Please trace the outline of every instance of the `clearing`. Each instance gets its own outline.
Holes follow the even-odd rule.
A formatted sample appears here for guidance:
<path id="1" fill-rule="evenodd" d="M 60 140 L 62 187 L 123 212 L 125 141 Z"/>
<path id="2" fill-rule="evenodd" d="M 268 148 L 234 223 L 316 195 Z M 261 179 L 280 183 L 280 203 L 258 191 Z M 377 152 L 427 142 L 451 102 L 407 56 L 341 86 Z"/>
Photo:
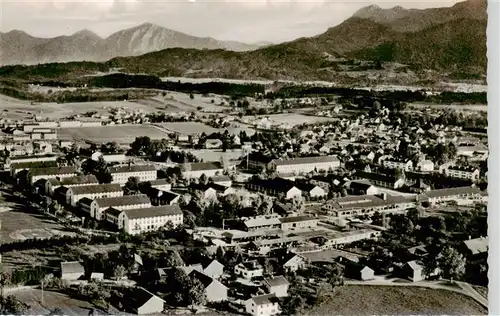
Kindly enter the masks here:
<path id="1" fill-rule="evenodd" d="M 332 298 L 326 303 L 306 311 L 303 315 L 398 315 L 487 315 L 487 310 L 471 298 L 461 294 L 445 290 L 430 289 L 413 286 L 406 287 L 398 286 L 349 285 L 338 289 Z"/>
<path id="2" fill-rule="evenodd" d="M 111 125 L 96 127 L 88 127 L 62 128 L 58 129 L 58 138 L 64 140 L 86 140 L 96 142 L 110 142 L 114 141 L 120 144 L 129 144 L 133 142 L 136 137 L 147 136 L 153 139 L 159 139 L 168 138 L 167 133 L 162 131 L 152 125 L 143 124 L 141 125 L 127 125 Z"/>

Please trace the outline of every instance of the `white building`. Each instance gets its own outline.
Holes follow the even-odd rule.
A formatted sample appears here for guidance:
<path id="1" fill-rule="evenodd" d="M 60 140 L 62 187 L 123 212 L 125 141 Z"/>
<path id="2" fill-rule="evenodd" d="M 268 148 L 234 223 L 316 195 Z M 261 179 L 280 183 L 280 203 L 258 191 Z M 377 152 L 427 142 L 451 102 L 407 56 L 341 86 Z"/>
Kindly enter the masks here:
<path id="1" fill-rule="evenodd" d="M 245 306 L 246 312 L 253 316 L 270 316 L 280 314 L 281 312 L 278 299 L 275 294 L 267 294 L 263 295 L 255 296 L 249 299 L 245 302 Z"/>
<path id="2" fill-rule="evenodd" d="M 264 280 L 264 284 L 269 294 L 274 294 L 278 297 L 286 297 L 288 294 L 289 283 L 285 277 L 281 276 L 277 276 L 269 278 L 268 278 Z"/>
<path id="3" fill-rule="evenodd" d="M 281 173 L 287 174 L 291 173 L 293 174 L 308 173 L 314 171 L 318 171 L 323 170 L 327 171 L 331 169 L 334 170 L 340 167 L 340 162 L 337 156 L 321 156 L 319 157 L 310 157 L 298 158 L 286 160 L 274 160 L 270 162 L 270 166 L 275 169 L 278 174 Z"/>
<path id="4" fill-rule="evenodd" d="M 109 168 L 113 179 L 112 183 L 117 183 L 121 185 L 125 185 L 130 177 L 134 177 L 138 178 L 140 182 L 152 181 L 157 179 L 157 171 L 155 167 L 151 165 L 132 165 L 128 166 L 121 166 L 113 167 Z"/>
<path id="5" fill-rule="evenodd" d="M 237 265 L 236 265 L 234 269 L 235 275 L 240 276 L 248 280 L 249 280 L 256 277 L 262 277 L 264 272 L 264 268 L 255 260 L 250 261 L 242 262 Z"/>
<path id="6" fill-rule="evenodd" d="M 419 161 L 416 167 L 416 171 L 426 172 L 430 172 L 434 171 L 434 164 L 432 161 L 428 160 L 423 160 Z"/>
<path id="7" fill-rule="evenodd" d="M 149 231 L 153 231 L 165 226 L 170 221 L 174 227 L 183 224 L 183 213 L 178 205 L 166 205 L 162 206 L 136 209 L 127 209 L 122 211 L 116 216 L 116 212 L 106 212 L 106 217 L 108 221 L 113 222 L 113 217 L 116 218 L 118 228 L 123 229 L 126 233 L 134 235 Z"/>
<path id="8" fill-rule="evenodd" d="M 38 180 L 43 179 L 57 178 L 62 179 L 77 176 L 75 167 L 48 167 L 46 168 L 35 168 L 29 169 L 29 180 L 31 185 L 37 182 Z"/>
<path id="9" fill-rule="evenodd" d="M 87 198 L 92 200 L 96 198 L 115 197 L 123 196 L 123 191 L 119 184 L 98 184 L 96 185 L 90 185 L 73 187 L 67 188 L 66 193 L 66 203 L 72 206 L 76 206 L 79 201 L 84 198 Z"/>
<path id="10" fill-rule="evenodd" d="M 89 213 L 91 217 L 100 220 L 104 220 L 104 214 L 105 210 L 111 207 L 118 210 L 133 209 L 145 208 L 152 207 L 151 202 L 148 196 L 143 194 L 138 195 L 132 195 L 112 197 L 102 198 L 97 198 L 93 200 L 87 199 L 82 199 L 79 203 L 80 207 L 84 212 Z"/>
<path id="11" fill-rule="evenodd" d="M 413 170 L 413 162 L 410 160 L 401 160 L 391 159 L 387 159 L 383 161 L 383 165 L 385 168 L 392 169 L 400 169 L 405 171 L 409 171 Z"/>
<path id="12" fill-rule="evenodd" d="M 208 177 L 213 177 L 218 175 L 222 175 L 224 168 L 220 162 L 201 162 L 199 163 L 190 163 L 183 166 L 184 168 L 183 174 L 186 179 L 195 178 L 200 178 L 203 174 Z"/>
<path id="13" fill-rule="evenodd" d="M 479 180 L 480 172 L 478 168 L 470 167 L 452 166 L 447 169 L 446 168 L 445 174 L 449 177 L 450 177 L 475 181 Z"/>

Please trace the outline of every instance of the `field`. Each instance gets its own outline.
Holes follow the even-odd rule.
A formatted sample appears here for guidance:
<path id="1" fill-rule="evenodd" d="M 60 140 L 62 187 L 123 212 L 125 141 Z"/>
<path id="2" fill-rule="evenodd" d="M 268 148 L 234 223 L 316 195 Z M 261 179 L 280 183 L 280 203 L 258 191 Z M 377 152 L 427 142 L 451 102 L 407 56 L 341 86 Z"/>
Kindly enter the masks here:
<path id="1" fill-rule="evenodd" d="M 44 299 L 43 306 L 41 303 L 41 290 L 34 289 L 18 291 L 12 293 L 13 295 L 30 306 L 29 310 L 25 313 L 33 315 L 47 315 L 57 307 L 61 310 L 60 315 L 89 315 L 89 313 L 94 307 L 91 303 L 72 298 L 64 294 L 50 291 L 44 291 L 43 295 Z M 106 311 L 97 310 L 97 315 L 107 315 Z"/>
<path id="2" fill-rule="evenodd" d="M 357 286 L 350 285 L 340 288 L 328 302 L 320 306 L 315 307 L 307 311 L 302 315 L 405 315 L 486 315 L 488 311 L 478 303 L 472 299 L 463 295 L 449 291 L 423 288 L 419 287 L 385 286 L 373 286 L 369 285 Z"/>
<path id="3" fill-rule="evenodd" d="M 488 110 L 488 106 L 483 104 L 469 104 L 465 105 L 459 104 L 461 105 L 453 104 L 442 104 L 420 103 L 411 103 L 409 106 L 410 109 L 420 110 L 428 108 L 438 110 L 444 110 L 449 109 L 465 111 L 477 112 L 482 111 L 486 111 Z"/>
<path id="4" fill-rule="evenodd" d="M 228 161 L 235 160 L 237 160 L 243 156 L 243 154 L 242 150 L 237 149 L 233 150 L 226 150 L 228 151 L 224 152 L 221 150 L 204 149 L 200 150 L 188 150 L 190 149 L 186 150 L 186 151 L 190 152 L 198 158 L 203 160 L 204 162 L 208 162 L 221 161 L 222 157 L 226 157 Z"/>
<path id="5" fill-rule="evenodd" d="M 256 116 L 244 116 L 242 120 L 246 122 L 250 122 L 257 117 L 258 119 L 267 118 L 272 122 L 276 124 L 283 124 L 296 125 L 317 123 L 328 122 L 337 120 L 336 118 L 332 118 L 315 116 L 310 116 L 294 113 L 290 113 L 286 114 L 280 114 L 260 116 L 254 117 Z"/>
<path id="6" fill-rule="evenodd" d="M 2 194 L 6 200 L 13 204 L 5 208 L 0 213 L 1 228 L 0 233 L 0 243 L 11 242 L 18 240 L 22 240 L 36 237 L 39 238 L 44 238 L 63 233 L 63 227 L 57 223 L 44 217 L 44 216 L 30 206 L 26 205 L 9 194 L 3 191 Z"/>
<path id="7" fill-rule="evenodd" d="M 114 141 L 120 144 L 129 144 L 133 142 L 137 136 L 147 136 L 153 139 L 157 139 L 168 138 L 167 133 L 158 128 L 151 125 L 142 124 L 144 125 L 118 125 L 95 127 L 87 127 L 65 128 L 58 129 L 58 139 L 69 140 L 75 139 L 82 140 L 88 140 L 98 142 L 109 142 Z"/>

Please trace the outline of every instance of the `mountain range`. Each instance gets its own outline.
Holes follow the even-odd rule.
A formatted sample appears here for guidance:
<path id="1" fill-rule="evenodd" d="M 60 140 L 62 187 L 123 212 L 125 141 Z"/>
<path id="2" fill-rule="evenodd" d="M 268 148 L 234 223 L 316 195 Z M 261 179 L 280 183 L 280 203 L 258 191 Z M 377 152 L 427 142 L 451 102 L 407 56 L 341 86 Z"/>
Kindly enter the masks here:
<path id="1" fill-rule="evenodd" d="M 149 23 L 144 23 L 135 27 L 119 31 L 103 39 L 89 30 L 83 30 L 68 36 L 60 36 L 53 38 L 40 38 L 34 37 L 22 31 L 16 30 L 5 33 L 0 33 L 0 60 L 2 65 L 17 64 L 31 64 L 55 62 L 82 61 L 105 61 L 111 58 L 121 56 L 134 56 L 170 48 L 211 49 L 225 49 L 233 51 L 247 51 L 256 49 L 260 47 L 269 45 L 269 43 L 246 44 L 234 41 L 220 41 L 209 37 L 203 38 L 189 35 Z"/>
<path id="2" fill-rule="evenodd" d="M 304 79 L 333 80 L 345 71 L 345 64 L 357 64 L 360 60 L 407 65 L 406 71 L 425 73 L 427 68 L 443 73 L 465 73 L 483 76 L 487 69 L 486 45 L 487 5 L 486 0 L 469 0 L 450 7 L 418 10 L 399 7 L 385 9 L 375 6 L 365 7 L 340 24 L 316 36 L 258 48 L 239 43 L 219 42 L 215 40 L 195 38 L 148 24 L 113 34 L 98 45 L 101 49 L 98 53 L 87 43 L 100 43 L 104 40 L 89 31 L 83 31 L 68 37 L 60 37 L 64 45 L 32 37 L 19 31 L 10 32 L 8 43 L 4 43 L 2 34 L 2 49 L 6 60 L 14 60 L 26 52 L 27 59 L 48 62 L 62 57 L 79 56 L 80 60 L 98 60 L 95 56 L 105 59 L 111 57 L 107 52 L 116 51 L 120 57 L 115 57 L 98 66 L 66 65 L 56 73 L 85 73 L 85 67 L 102 69 L 120 68 L 124 72 L 153 74 L 159 76 L 216 77 L 251 79 L 261 78 L 272 79 Z M 162 49 L 166 45 L 172 48 Z M 18 51 L 11 51 L 12 46 Z M 9 72 L 3 71 L 4 77 Z"/>

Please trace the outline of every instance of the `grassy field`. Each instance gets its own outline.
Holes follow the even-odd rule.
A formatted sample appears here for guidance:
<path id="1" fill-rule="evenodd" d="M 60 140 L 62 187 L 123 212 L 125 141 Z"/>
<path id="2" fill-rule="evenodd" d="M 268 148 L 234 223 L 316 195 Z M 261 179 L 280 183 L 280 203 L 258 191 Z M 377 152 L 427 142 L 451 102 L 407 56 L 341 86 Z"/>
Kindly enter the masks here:
<path id="1" fill-rule="evenodd" d="M 107 125 L 109 126 L 92 127 L 62 128 L 58 130 L 58 135 L 59 139 L 68 140 L 77 139 L 81 139 L 99 142 L 108 142 L 115 141 L 121 144 L 128 144 L 133 142 L 137 136 L 147 136 L 153 139 L 157 139 L 168 138 L 168 134 L 151 125 Z"/>
<path id="2" fill-rule="evenodd" d="M 347 286 L 340 288 L 328 302 L 305 312 L 304 315 L 408 315 L 487 315 L 487 310 L 474 300 L 470 298 L 460 294 L 444 290 L 429 289 L 417 287 L 375 286 L 366 285 L 362 286 Z"/>
<path id="3" fill-rule="evenodd" d="M 37 237 L 40 238 L 44 238 L 63 233 L 63 227 L 54 221 L 48 219 L 30 206 L 27 205 L 17 198 L 3 191 L 1 193 L 3 197 L 10 205 L 1 212 L 0 213 L 1 228 L 0 233 L 0 243 L 11 242 L 18 240 L 28 239 Z"/>
<path id="4" fill-rule="evenodd" d="M 256 117 L 261 118 L 267 117 L 268 119 L 276 124 L 286 124 L 295 125 L 308 124 L 326 122 L 335 121 L 338 119 L 333 118 L 313 116 L 309 116 L 296 113 L 290 113 L 286 114 L 279 114 L 260 116 Z M 242 118 L 245 121 L 249 119 L 253 119 L 253 116 L 246 116 Z"/>
<path id="5" fill-rule="evenodd" d="M 29 310 L 25 313 L 35 315 L 47 315 L 57 307 L 61 309 L 61 314 L 70 316 L 73 315 L 77 316 L 82 315 L 88 315 L 91 310 L 95 308 L 91 303 L 72 298 L 64 294 L 50 291 L 44 291 L 44 301 L 42 306 L 41 301 L 41 290 L 34 289 L 32 290 L 25 290 L 11 293 L 16 297 L 30 306 Z M 97 315 L 108 315 L 104 310 L 97 310 Z"/>

